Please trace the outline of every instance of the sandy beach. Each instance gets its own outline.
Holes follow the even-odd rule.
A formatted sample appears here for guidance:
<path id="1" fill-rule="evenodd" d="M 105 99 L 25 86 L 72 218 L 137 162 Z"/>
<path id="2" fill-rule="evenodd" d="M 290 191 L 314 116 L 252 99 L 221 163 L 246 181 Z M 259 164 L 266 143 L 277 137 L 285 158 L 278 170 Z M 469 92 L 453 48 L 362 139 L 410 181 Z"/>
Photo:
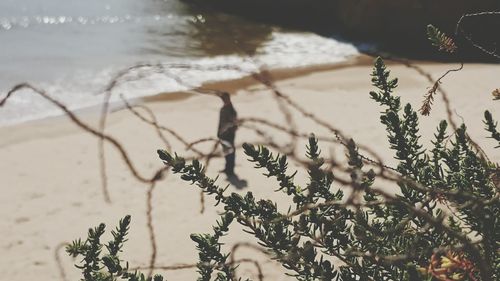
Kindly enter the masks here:
<path id="1" fill-rule="evenodd" d="M 130 234 L 122 257 L 130 262 L 131 267 L 147 267 L 152 253 L 146 215 L 149 186 L 134 178 L 115 148 L 106 143 L 106 156 L 108 185 L 111 203 L 104 202 L 99 170 L 98 139 L 77 127 L 64 116 L 0 128 L 0 186 L 2 190 L 0 233 L 0 274 L 3 279 L 12 281 L 31 280 L 79 280 L 80 274 L 60 245 L 77 238 L 85 237 L 88 227 L 104 222 L 109 230 L 115 227 L 119 219 L 129 214 L 133 217 Z M 385 129 L 379 122 L 380 107 L 368 97 L 373 88 L 370 81 L 371 58 L 365 58 L 345 65 L 271 72 L 277 87 L 294 101 L 358 142 L 371 148 L 390 166 L 396 163 L 387 143 Z M 205 197 L 206 210 L 201 215 L 199 189 L 180 180 L 178 175 L 167 174 L 165 178 L 157 183 L 152 192 L 152 216 L 157 249 L 156 266 L 196 263 L 197 259 L 195 244 L 189 238 L 190 233 L 209 233 L 222 208 L 213 206 L 213 198 Z M 443 81 L 442 87 L 448 94 L 454 121 L 459 124 L 465 121 L 470 135 L 484 150 L 493 162 L 500 162 L 500 152 L 484 130 L 483 113 L 487 108 L 500 120 L 500 103 L 492 100 L 491 92 L 500 86 L 500 64 L 466 64 L 462 71 L 450 74 Z M 221 101 L 214 96 L 176 93 L 162 95 L 134 102 L 148 106 L 155 114 L 160 124 L 173 130 L 189 141 L 216 136 Z M 144 123 L 125 108 L 110 114 L 106 131 L 123 145 L 140 174 L 149 179 L 162 165 L 155 150 L 166 147 L 153 127 Z M 271 90 L 249 78 L 211 84 L 206 87 L 230 91 L 234 105 L 240 118 L 256 117 L 289 127 Z M 284 194 L 274 192 L 276 185 L 274 179 L 267 179 L 248 162 L 240 148 L 236 157 L 236 171 L 239 177 L 248 181 L 248 186 L 240 190 L 230 185 L 228 192 L 253 192 L 256 198 L 270 198 L 277 201 L 280 209 L 286 210 L 290 202 Z M 430 83 L 413 69 L 398 63 L 387 61 L 392 75 L 399 78 L 400 86 L 397 92 L 404 103 L 408 102 L 418 109 Z M 285 270 L 262 253 L 248 247 L 243 247 L 235 253 L 236 258 L 252 258 L 261 264 L 265 280 L 295 280 L 284 275 Z M 428 147 L 439 121 L 446 118 L 446 108 L 441 96 L 437 95 L 430 117 L 420 116 L 422 143 Z M 301 133 L 333 138 L 332 134 L 296 111 L 292 111 L 293 121 Z M 257 245 L 257 241 L 235 224 L 230 235 L 224 238 L 224 249 L 228 252 L 234 244 L 243 242 Z M 170 280 L 194 280 L 197 276 L 195 268 L 174 271 L 156 270 Z M 416 63 L 435 78 L 451 68 L 457 68 L 456 64 Z M 253 131 L 243 127 L 237 133 L 236 142 L 262 143 L 264 139 Z M 91 126 L 98 128 L 98 109 L 81 112 L 78 117 Z M 239 276 L 258 280 L 256 268 L 252 263 L 244 263 L 237 271 Z M 256 124 L 279 144 L 286 144 L 288 136 L 271 128 Z M 188 157 L 193 155 L 182 143 L 165 133 L 175 152 Z M 322 143 L 323 152 L 341 158 L 345 151 L 342 146 Z M 206 174 L 215 177 L 224 164 L 223 159 L 215 158 L 210 163 Z M 300 169 L 296 179 L 303 186 L 307 181 L 307 174 Z M 204 143 L 195 147 L 207 153 L 214 144 Z M 299 155 L 305 154 L 305 143 L 302 139 L 297 146 Z M 219 183 L 226 186 L 226 181 L 221 177 Z M 291 169 L 298 168 L 291 163 Z"/>

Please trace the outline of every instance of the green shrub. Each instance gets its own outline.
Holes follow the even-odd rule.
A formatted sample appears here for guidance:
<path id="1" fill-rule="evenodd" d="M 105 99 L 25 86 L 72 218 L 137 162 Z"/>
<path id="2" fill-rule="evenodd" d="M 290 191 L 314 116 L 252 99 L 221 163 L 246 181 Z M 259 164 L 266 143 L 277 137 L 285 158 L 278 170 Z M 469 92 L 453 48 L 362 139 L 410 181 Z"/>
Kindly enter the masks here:
<path id="1" fill-rule="evenodd" d="M 371 79 L 377 90 L 370 93 L 372 99 L 383 107 L 380 120 L 386 127 L 389 143 L 399 163 L 396 170 L 378 174 L 364 166 L 363 159 L 353 139 L 346 144 L 348 163 L 347 167 L 336 167 L 349 173 L 350 181 L 334 176 L 332 169 L 327 169 L 315 138 L 310 137 L 306 155 L 309 160 L 306 167 L 309 178 L 308 186 L 302 187 L 293 182 L 295 173 L 288 172 L 287 156 L 273 154 L 266 147 L 244 144 L 244 151 L 256 168 L 265 170 L 265 176 L 276 178 L 280 189 L 292 198 L 293 205 L 287 213 L 279 212 L 276 203 L 271 200 L 257 200 L 250 191 L 243 196 L 235 193 L 228 194 L 205 174 L 204 168 L 196 159 L 189 164 L 183 158 L 163 150 L 158 151 L 160 158 L 185 181 L 195 184 L 225 208 L 225 213 L 214 229 L 214 235 L 191 235 L 199 251 L 199 280 L 210 280 L 216 271 L 215 280 L 234 280 L 234 265 L 227 263 L 228 255 L 222 254 L 219 240 L 232 222 L 237 222 L 256 238 L 261 245 L 294 276 L 300 280 L 500 280 L 499 236 L 500 238 L 498 187 L 499 171 L 497 166 L 487 161 L 471 144 L 464 124 L 452 135 L 453 140 L 448 142 L 447 122 L 443 121 L 438 125 L 432 148 L 425 150 L 420 140 L 417 114 L 410 104 L 402 105 L 399 97 L 393 94 L 399 81 L 391 78 L 382 60 L 377 58 Z M 106 245 L 109 253 L 101 258 L 101 245 L 99 238 L 105 230 L 103 225 L 89 231 L 89 237 L 85 242 L 75 241 L 67 250 L 73 256 L 84 256 L 80 266 L 85 280 L 146 280 L 140 273 L 128 273 L 128 266 L 121 265 L 118 256 L 131 219 L 127 216 L 113 234 L 114 240 Z M 383 177 L 390 173 L 401 189 L 395 195 L 373 187 L 377 176 Z M 492 137 L 500 142 L 492 115 L 487 111 L 485 124 Z M 343 183 L 343 187 L 334 187 L 335 182 Z M 349 195 L 344 194 L 344 190 L 351 190 Z M 153 280 L 163 280 L 159 275 Z"/>

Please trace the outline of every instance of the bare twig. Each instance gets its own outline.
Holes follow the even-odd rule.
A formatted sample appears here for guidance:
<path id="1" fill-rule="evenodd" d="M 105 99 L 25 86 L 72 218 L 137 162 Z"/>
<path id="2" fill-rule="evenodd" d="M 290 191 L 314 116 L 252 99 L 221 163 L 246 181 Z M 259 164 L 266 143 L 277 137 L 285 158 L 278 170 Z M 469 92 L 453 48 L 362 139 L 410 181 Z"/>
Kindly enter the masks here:
<path id="1" fill-rule="evenodd" d="M 496 58 L 500 58 L 500 54 L 497 53 L 497 49 L 489 50 L 487 49 L 483 46 L 475 42 L 471 35 L 466 33 L 462 26 L 464 21 L 465 20 L 469 18 L 481 17 L 488 16 L 500 16 L 500 11 L 486 11 L 488 12 L 471 13 L 462 15 L 458 22 L 457 22 L 455 30 L 455 36 L 462 34 L 467 41 L 473 46 L 481 51 L 486 54 Z"/>
<path id="2" fill-rule="evenodd" d="M 54 250 L 54 256 L 59 272 L 60 277 L 62 281 L 68 281 L 66 273 L 61 261 L 59 254 L 60 250 L 64 248 L 68 245 L 70 245 L 66 242 L 61 242 L 63 243 L 59 243 Z"/>

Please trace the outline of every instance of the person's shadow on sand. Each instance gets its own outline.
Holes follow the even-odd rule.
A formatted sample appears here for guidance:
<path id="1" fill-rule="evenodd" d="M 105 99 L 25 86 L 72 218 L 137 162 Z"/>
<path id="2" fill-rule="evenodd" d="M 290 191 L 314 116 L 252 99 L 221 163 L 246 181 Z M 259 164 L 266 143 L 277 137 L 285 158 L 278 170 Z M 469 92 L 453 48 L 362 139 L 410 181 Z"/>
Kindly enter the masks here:
<path id="1" fill-rule="evenodd" d="M 241 179 L 236 175 L 235 174 L 227 177 L 228 182 L 232 185 L 238 189 L 242 189 L 248 186 L 247 180 Z"/>

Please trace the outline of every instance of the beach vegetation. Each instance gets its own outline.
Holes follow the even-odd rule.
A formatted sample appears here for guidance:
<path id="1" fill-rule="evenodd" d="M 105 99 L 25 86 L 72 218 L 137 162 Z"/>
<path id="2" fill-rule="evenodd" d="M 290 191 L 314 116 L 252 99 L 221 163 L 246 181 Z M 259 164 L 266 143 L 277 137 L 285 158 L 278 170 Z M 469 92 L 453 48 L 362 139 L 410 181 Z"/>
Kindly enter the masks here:
<path id="1" fill-rule="evenodd" d="M 198 187 L 218 205 L 222 206 L 224 211 L 211 234 L 192 234 L 191 238 L 199 251 L 198 280 L 238 280 L 235 273 L 236 264 L 229 262 L 229 253 L 224 252 L 222 240 L 231 224 L 238 223 L 257 240 L 271 258 L 279 262 L 296 280 L 437 280 L 490 281 L 500 279 L 499 225 L 500 211 L 499 193 L 500 181 L 500 169 L 471 139 L 464 124 L 451 131 L 446 120 L 437 124 L 431 147 L 424 146 L 419 129 L 419 115 L 409 103 L 404 105 L 396 94 L 398 80 L 392 77 L 382 58 L 376 58 L 370 80 L 375 88 L 369 95 L 381 108 L 380 121 L 386 129 L 388 142 L 398 163 L 396 167 L 366 165 L 365 151 L 352 139 L 343 140 L 347 163 L 334 162 L 322 156 L 319 142 L 313 135 L 308 139 L 303 166 L 309 181 L 303 186 L 294 181 L 297 171 L 291 171 L 287 155 L 274 153 L 268 147 L 244 144 L 243 149 L 249 161 L 267 177 L 276 179 L 276 186 L 271 187 L 290 196 L 290 208 L 284 213 L 273 200 L 256 198 L 250 190 L 243 195 L 231 193 L 214 179 L 207 176 L 204 166 L 197 160 L 189 161 L 170 151 L 158 150 L 159 158 L 183 180 Z M 71 256 L 81 257 L 76 266 L 82 270 L 83 280 L 163 280 L 162 276 L 146 276 L 139 272 L 129 270 L 128 264 L 120 259 L 119 255 L 129 229 L 130 216 L 121 220 L 117 229 L 112 232 L 113 240 L 104 245 L 100 239 L 106 227 L 102 224 L 89 230 L 87 240 L 75 240 L 66 250 Z M 493 115 L 486 110 L 484 124 L 491 137 L 491 147 L 500 147 L 500 136 Z M 452 40 L 430 27 L 429 32 L 436 40 L 432 42 L 444 51 L 452 50 Z M 389 181 L 396 185 L 398 190 L 383 188 Z"/>

